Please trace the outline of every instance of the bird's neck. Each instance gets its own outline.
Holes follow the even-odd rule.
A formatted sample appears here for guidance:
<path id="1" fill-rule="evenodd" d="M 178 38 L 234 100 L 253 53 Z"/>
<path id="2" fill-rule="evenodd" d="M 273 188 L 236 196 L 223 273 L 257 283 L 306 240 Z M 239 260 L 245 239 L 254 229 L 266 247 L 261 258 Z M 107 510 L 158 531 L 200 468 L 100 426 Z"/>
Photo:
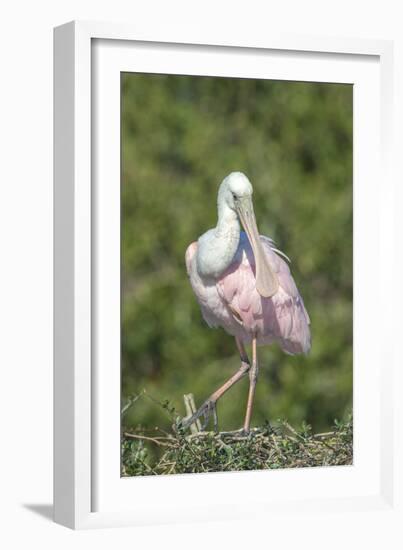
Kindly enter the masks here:
<path id="1" fill-rule="evenodd" d="M 219 216 L 215 232 L 216 234 L 216 245 L 222 260 L 222 271 L 226 270 L 232 262 L 239 246 L 240 234 L 240 224 L 236 213 L 228 207 L 219 210 Z"/>
<path id="2" fill-rule="evenodd" d="M 224 207 L 219 207 L 217 227 L 210 231 L 199 241 L 198 260 L 198 269 L 200 276 L 207 277 L 217 278 L 222 275 L 232 262 L 237 251 L 240 238 L 240 225 L 236 213 L 224 204 Z"/>
<path id="3" fill-rule="evenodd" d="M 229 235 L 233 236 L 237 236 L 239 241 L 240 229 L 240 225 L 237 214 L 225 204 L 218 203 L 218 218 L 217 225 L 215 229 L 217 236 L 227 240 Z"/>

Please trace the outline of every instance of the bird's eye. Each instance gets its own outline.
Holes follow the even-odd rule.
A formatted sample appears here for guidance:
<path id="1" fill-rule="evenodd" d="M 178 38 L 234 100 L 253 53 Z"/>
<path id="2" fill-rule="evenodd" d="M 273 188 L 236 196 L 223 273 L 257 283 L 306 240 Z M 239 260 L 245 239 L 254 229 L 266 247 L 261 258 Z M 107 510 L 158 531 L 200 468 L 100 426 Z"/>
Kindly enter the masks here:
<path id="1" fill-rule="evenodd" d="M 236 194 L 234 193 L 232 193 L 233 199 L 236 200 L 237 198 Z"/>

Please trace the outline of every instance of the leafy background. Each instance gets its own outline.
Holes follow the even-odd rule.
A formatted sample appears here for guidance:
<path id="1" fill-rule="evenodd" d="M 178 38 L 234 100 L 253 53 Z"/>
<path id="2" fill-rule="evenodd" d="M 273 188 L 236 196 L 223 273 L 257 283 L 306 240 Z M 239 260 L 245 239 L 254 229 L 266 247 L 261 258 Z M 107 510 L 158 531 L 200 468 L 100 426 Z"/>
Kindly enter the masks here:
<path id="1" fill-rule="evenodd" d="M 260 349 L 260 373 L 252 426 L 285 417 L 294 426 L 306 421 L 317 431 L 325 431 L 333 426 L 334 418 L 344 419 L 352 407 L 352 89 L 351 85 L 204 77 L 149 75 L 124 73 L 122 80 L 122 403 L 143 391 L 158 401 L 168 400 L 183 415 L 183 393 L 193 392 L 198 405 L 239 367 L 239 362 L 233 339 L 221 329 L 209 329 L 203 321 L 186 274 L 184 255 L 188 245 L 216 223 L 216 193 L 221 180 L 232 170 L 245 171 L 254 186 L 255 211 L 260 232 L 274 238 L 277 244 L 292 260 L 291 268 L 311 317 L 313 341 L 311 353 L 306 357 L 289 357 L 274 346 Z M 242 426 L 249 382 L 245 378 L 218 403 L 220 429 L 231 430 Z M 134 429 L 168 428 L 172 421 L 150 399 L 139 399 L 125 414 L 124 425 Z"/>

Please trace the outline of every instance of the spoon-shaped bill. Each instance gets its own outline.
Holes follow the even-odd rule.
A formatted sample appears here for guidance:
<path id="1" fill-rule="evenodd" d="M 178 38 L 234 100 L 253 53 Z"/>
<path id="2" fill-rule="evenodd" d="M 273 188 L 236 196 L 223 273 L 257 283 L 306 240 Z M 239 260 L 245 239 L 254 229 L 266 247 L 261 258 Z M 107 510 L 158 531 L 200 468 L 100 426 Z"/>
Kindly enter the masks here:
<path id="1" fill-rule="evenodd" d="M 237 200 L 236 206 L 239 217 L 250 242 L 254 254 L 256 271 L 256 288 L 260 295 L 268 298 L 272 296 L 277 292 L 279 285 L 277 277 L 270 265 L 262 245 L 259 234 L 254 213 L 252 201 L 250 197 L 242 197 Z"/>

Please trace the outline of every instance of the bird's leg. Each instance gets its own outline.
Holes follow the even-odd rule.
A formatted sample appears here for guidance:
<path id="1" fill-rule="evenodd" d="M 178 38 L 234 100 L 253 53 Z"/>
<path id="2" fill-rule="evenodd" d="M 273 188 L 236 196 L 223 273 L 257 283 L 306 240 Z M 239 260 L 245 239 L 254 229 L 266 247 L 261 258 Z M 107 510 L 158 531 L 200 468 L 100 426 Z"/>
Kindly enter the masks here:
<path id="1" fill-rule="evenodd" d="M 218 432 L 218 424 L 216 408 L 216 403 L 230 388 L 247 374 L 250 369 L 250 364 L 244 347 L 242 342 L 236 338 L 236 342 L 240 355 L 241 361 L 241 365 L 234 375 L 230 378 L 208 398 L 192 416 L 182 421 L 182 427 L 187 428 L 203 415 L 204 417 L 204 422 L 202 426 L 202 430 L 205 430 L 209 420 L 210 415 L 213 414 L 214 424 L 214 430 Z"/>
<path id="2" fill-rule="evenodd" d="M 252 415 L 253 405 L 258 374 L 257 348 L 256 336 L 254 336 L 252 340 L 252 365 L 249 372 L 249 376 L 250 382 L 246 413 L 245 418 L 243 431 L 248 434 L 250 430 L 250 424 Z"/>

